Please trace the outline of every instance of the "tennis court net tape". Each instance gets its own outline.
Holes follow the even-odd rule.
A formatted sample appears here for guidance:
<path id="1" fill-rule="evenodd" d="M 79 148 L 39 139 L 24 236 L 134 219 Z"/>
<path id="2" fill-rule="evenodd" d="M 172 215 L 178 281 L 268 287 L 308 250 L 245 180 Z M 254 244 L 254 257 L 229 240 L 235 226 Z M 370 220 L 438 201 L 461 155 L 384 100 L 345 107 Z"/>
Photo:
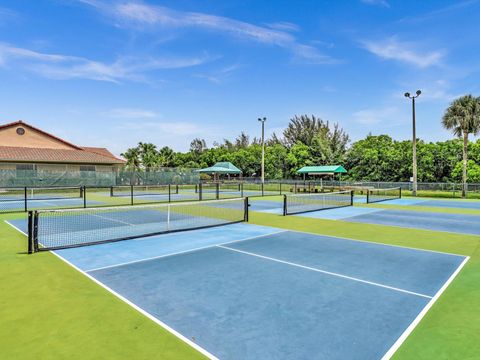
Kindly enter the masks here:
<path id="1" fill-rule="evenodd" d="M 396 199 L 400 199 L 401 197 L 401 189 L 400 187 L 397 187 L 393 188 L 373 189 L 369 189 L 367 192 L 367 203 L 372 203 L 390 200 Z"/>
<path id="2" fill-rule="evenodd" d="M 300 194 L 290 194 L 284 196 L 284 215 L 288 215 L 322 210 L 349 206 L 353 205 L 353 190 L 349 190 L 345 191 L 326 193 Z"/>
<path id="3" fill-rule="evenodd" d="M 239 198 L 222 200 L 130 206 L 122 206 L 97 208 L 30 211 L 28 216 L 29 236 L 29 253 L 44 250 L 54 250 L 110 242 L 124 240 L 172 232 L 191 230 L 248 221 L 248 198 Z"/>

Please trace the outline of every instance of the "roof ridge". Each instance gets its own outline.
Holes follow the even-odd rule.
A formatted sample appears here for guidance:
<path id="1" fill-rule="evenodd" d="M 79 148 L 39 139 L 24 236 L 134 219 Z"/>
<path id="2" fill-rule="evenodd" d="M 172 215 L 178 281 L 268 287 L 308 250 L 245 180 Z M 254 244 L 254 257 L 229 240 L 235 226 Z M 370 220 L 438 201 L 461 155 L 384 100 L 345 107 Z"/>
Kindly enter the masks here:
<path id="1" fill-rule="evenodd" d="M 2 125 L 0 125 L 0 129 L 6 128 L 9 127 L 16 125 L 22 125 L 28 127 L 45 135 L 72 147 L 76 148 L 78 150 L 83 150 L 80 146 L 76 145 L 65 140 L 52 134 L 38 128 L 30 124 L 25 122 L 22 120 L 18 120 L 13 122 L 12 122 Z"/>

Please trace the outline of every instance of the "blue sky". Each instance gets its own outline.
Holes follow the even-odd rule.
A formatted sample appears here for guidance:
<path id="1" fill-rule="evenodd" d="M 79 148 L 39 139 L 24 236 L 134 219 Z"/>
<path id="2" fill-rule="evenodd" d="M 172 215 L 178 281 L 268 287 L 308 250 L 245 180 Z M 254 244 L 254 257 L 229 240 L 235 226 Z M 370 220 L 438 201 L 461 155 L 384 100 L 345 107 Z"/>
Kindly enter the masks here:
<path id="1" fill-rule="evenodd" d="M 418 137 L 431 141 L 448 139 L 452 136 L 441 128 L 440 121 L 444 110 L 455 97 L 469 93 L 480 96 L 480 24 L 480 1 L 420 1 L 366 0 L 334 1 L 184 0 L 166 1 L 104 0 L 2 0 L 0 4 L 0 122 L 22 119 L 80 145 L 105 146 L 117 154 L 140 141 L 154 142 L 159 147 L 167 145 L 177 150 L 186 150 L 194 137 L 206 138 L 208 145 L 245 131 L 252 136 L 259 135 L 258 116 L 267 116 L 267 132 L 280 131 L 294 114 L 313 114 L 331 122 L 339 122 L 356 141 L 368 134 L 388 134 L 397 139 L 411 138 L 410 105 L 402 95 L 406 91 L 422 90 L 417 109 Z"/>

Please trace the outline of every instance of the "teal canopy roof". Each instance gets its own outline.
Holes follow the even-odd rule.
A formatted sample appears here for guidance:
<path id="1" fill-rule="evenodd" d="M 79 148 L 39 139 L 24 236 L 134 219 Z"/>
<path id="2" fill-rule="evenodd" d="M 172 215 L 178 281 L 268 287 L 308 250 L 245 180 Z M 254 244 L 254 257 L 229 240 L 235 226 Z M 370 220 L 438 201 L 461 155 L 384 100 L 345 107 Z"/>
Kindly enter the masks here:
<path id="1" fill-rule="evenodd" d="M 307 166 L 303 167 L 296 172 L 299 174 L 323 174 L 342 173 L 347 173 L 347 171 L 343 166 L 337 165 L 333 165 L 331 166 Z"/>
<path id="2" fill-rule="evenodd" d="M 206 168 L 198 170 L 197 171 L 197 172 L 202 173 L 208 173 L 229 174 L 240 174 L 241 170 L 239 169 L 231 163 L 229 162 L 219 162 L 217 163 L 211 167 Z"/>

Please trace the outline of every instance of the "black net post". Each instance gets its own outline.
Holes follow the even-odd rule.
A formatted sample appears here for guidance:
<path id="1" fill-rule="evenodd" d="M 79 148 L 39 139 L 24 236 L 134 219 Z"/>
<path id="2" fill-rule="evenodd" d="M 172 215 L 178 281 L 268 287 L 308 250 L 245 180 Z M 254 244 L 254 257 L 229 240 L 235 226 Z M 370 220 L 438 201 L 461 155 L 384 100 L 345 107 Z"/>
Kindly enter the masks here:
<path id="1" fill-rule="evenodd" d="M 401 200 L 402 196 L 402 189 L 400 186 L 399 191 L 399 197 Z"/>
<path id="2" fill-rule="evenodd" d="M 113 197 L 114 195 L 114 188 L 112 185 L 110 188 L 110 196 Z"/>
<path id="3" fill-rule="evenodd" d="M 134 205 L 134 186 L 132 185 L 130 185 L 130 193 L 131 201 L 131 205 Z"/>
<path id="4" fill-rule="evenodd" d="M 34 252 L 33 235 L 33 211 L 29 211 L 28 214 L 28 254 L 32 254 Z"/>
<path id="5" fill-rule="evenodd" d="M 27 212 L 28 210 L 27 197 L 28 199 L 28 190 L 26 186 L 24 189 L 24 211 Z"/>
<path id="6" fill-rule="evenodd" d="M 86 186 L 83 186 L 82 190 L 81 190 L 83 197 L 83 207 L 86 208 L 87 206 L 87 193 Z"/>
<path id="7" fill-rule="evenodd" d="M 33 215 L 32 235 L 33 252 L 38 252 L 39 248 L 38 243 L 38 212 L 34 210 Z"/>
<path id="8" fill-rule="evenodd" d="M 351 190 L 351 204 L 353 207 L 354 199 L 354 192 L 355 191 Z"/>
<path id="9" fill-rule="evenodd" d="M 283 198 L 283 215 L 286 216 L 287 214 L 287 195 L 284 195 Z"/>
<path id="10" fill-rule="evenodd" d="M 263 198 L 264 195 L 264 184 L 262 181 L 261 186 L 261 192 Z"/>
<path id="11" fill-rule="evenodd" d="M 198 187 L 199 201 L 202 201 L 202 197 L 203 187 L 201 182 L 200 184 L 199 182 Z"/>
<path id="12" fill-rule="evenodd" d="M 171 184 L 168 184 L 168 201 L 170 204 L 171 200 Z"/>
<path id="13" fill-rule="evenodd" d="M 215 189 L 216 199 L 218 200 L 220 196 L 219 197 L 220 192 L 220 188 L 219 184 L 220 185 L 218 181 L 215 185 Z"/>

